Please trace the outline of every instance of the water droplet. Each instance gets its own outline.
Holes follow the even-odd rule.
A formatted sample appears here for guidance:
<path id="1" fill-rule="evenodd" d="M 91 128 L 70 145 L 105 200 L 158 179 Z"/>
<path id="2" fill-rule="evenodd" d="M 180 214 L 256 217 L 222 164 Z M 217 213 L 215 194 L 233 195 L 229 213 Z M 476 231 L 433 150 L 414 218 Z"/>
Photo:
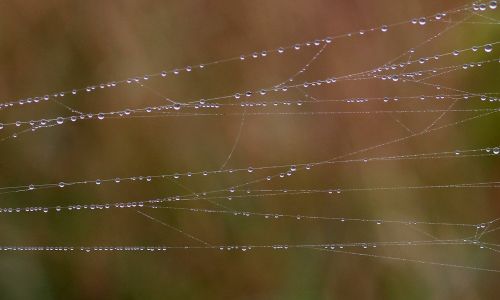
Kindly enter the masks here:
<path id="1" fill-rule="evenodd" d="M 421 17 L 420 19 L 419 17 L 418 24 L 423 25 L 427 24 L 425 23 L 427 22 L 425 17 Z"/>
<path id="2" fill-rule="evenodd" d="M 252 173 L 254 170 L 254 168 L 252 167 L 248 167 L 247 171 L 250 173 Z"/>
<path id="3" fill-rule="evenodd" d="M 280 48 L 279 47 L 277 51 L 279 51 L 277 52 L 281 54 L 284 53 L 285 49 L 281 47 Z"/>
<path id="4" fill-rule="evenodd" d="M 94 183 L 97 185 L 99 185 L 103 182 L 99 179 L 98 179 L 94 181 L 96 182 Z"/>
<path id="5" fill-rule="evenodd" d="M 103 113 L 99 113 L 98 115 L 98 119 L 101 120 L 105 119 L 104 118 L 104 114 Z"/>
<path id="6" fill-rule="evenodd" d="M 64 120 L 62 117 L 58 117 L 56 120 L 57 124 L 63 124 Z"/>
<path id="7" fill-rule="evenodd" d="M 180 110 L 181 106 L 181 104 L 179 103 L 175 103 L 173 106 L 174 110 Z"/>
<path id="8" fill-rule="evenodd" d="M 387 32 L 388 30 L 388 26 L 387 25 L 383 25 L 382 27 L 381 25 L 381 31 L 383 32 Z"/>
<path id="9" fill-rule="evenodd" d="M 492 52 L 493 48 L 491 44 L 487 44 L 486 46 L 485 44 L 484 51 L 488 53 Z"/>
<path id="10" fill-rule="evenodd" d="M 496 9 L 497 7 L 497 1 L 490 1 L 489 5 L 490 9 Z"/>
<path id="11" fill-rule="evenodd" d="M 65 185 L 65 183 L 63 182 L 59 182 L 58 185 L 59 187 L 63 188 Z"/>
<path id="12" fill-rule="evenodd" d="M 28 188 L 30 189 L 28 190 L 34 190 L 35 188 L 36 187 L 32 184 L 30 184 Z"/>

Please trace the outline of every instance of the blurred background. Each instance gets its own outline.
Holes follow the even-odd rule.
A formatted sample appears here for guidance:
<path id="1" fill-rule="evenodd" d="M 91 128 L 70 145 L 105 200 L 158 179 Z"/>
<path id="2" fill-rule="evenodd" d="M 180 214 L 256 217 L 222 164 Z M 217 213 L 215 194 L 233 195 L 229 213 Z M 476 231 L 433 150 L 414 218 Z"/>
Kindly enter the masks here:
<path id="1" fill-rule="evenodd" d="M 359 0 L 195 1 L 8 1 L 0 1 L 0 100 L 5 102 L 190 66 L 263 50 L 427 16 L 464 5 L 467 1 L 363 1 Z M 235 146 L 226 168 L 243 168 L 306 163 L 325 160 L 419 132 L 431 124 L 441 113 L 346 115 L 251 115 L 260 112 L 446 109 L 453 102 L 447 99 L 439 101 L 380 101 L 351 104 L 337 102 L 248 109 L 243 123 L 239 105 L 219 110 L 225 115 L 91 120 L 42 129 L 0 142 L 0 183 L 1 187 L 135 176 L 219 170 Z M 437 299 L 487 299 L 499 294 L 497 273 L 389 260 L 309 249 L 230 251 L 185 249 L 162 252 L 115 253 L 5 252 L 0 254 L 0 296 L 5 299 L 99 298 L 148 299 Z M 147 88 L 133 84 L 62 97 L 54 101 L 0 109 L 1 123 L 72 115 L 67 106 L 86 114 L 166 104 L 162 96 L 184 102 L 273 86 L 286 80 L 306 64 L 320 48 L 312 46 L 300 51 L 288 50 L 283 54 L 230 62 L 147 81 Z M 495 219 L 500 213 L 498 189 L 424 189 L 391 191 L 364 191 L 334 195 L 293 195 L 216 201 L 235 210 L 351 218 L 413 220 L 475 224 Z M 439 226 L 372 225 L 363 223 L 261 218 L 144 208 L 145 213 L 215 245 L 253 245 L 422 240 L 430 239 L 421 230 L 444 239 L 469 236 L 475 232 L 462 228 Z M 0 245 L 124 246 L 135 245 L 200 246 L 197 242 L 129 209 L 93 211 L 0 214 Z M 423 26 L 407 24 L 389 29 L 385 34 L 377 31 L 334 41 L 295 82 L 301 82 L 340 76 L 372 69 L 429 39 L 449 26 L 449 30 L 414 52 L 413 59 L 498 41 L 498 24 L 463 24 L 435 22 Z M 415 186 L 498 181 L 500 165 L 496 157 L 351 163 L 320 166 L 287 178 L 248 186 L 254 189 L 295 189 L 366 188 L 385 186 Z M 77 186 L 1 194 L 2 207 L 47 206 L 135 201 L 221 189 L 277 173 L 272 170 L 144 182 Z M 499 145 L 498 114 L 492 115 L 348 157 L 356 158 L 475 149 Z M 297 91 L 250 97 L 249 101 L 431 95 L 443 93 L 431 86 L 380 80 L 352 80 L 305 90 L 310 98 Z M 500 263 L 497 253 L 472 246 L 397 246 L 365 252 L 498 270 Z M 475 93 L 498 92 L 498 64 L 440 75 L 427 81 Z M 491 53 L 462 53 L 458 58 L 446 57 L 432 64 L 408 66 L 408 71 L 497 58 L 498 48 Z M 450 112 L 438 120 L 436 127 L 475 116 L 474 112 Z M 456 109 L 491 108 L 499 105 L 476 100 L 456 102 Z M 172 206 L 221 209 L 204 200 Z M 1 139 L 20 129 L 4 128 L 0 131 Z M 484 238 L 493 243 L 498 240 L 498 231 Z M 457 14 L 446 20 L 460 21 L 469 15 Z M 483 15 L 498 19 L 498 11 L 488 10 Z M 467 21 L 488 21 L 475 15 Z"/>

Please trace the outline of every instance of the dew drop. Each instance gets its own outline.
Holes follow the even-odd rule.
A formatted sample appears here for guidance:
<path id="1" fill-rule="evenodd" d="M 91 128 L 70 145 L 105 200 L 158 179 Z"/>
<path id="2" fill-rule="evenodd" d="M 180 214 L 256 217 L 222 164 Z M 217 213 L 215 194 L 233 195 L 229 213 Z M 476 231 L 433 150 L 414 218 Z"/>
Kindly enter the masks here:
<path id="1" fill-rule="evenodd" d="M 61 189 L 62 188 L 65 186 L 65 183 L 63 182 L 59 182 L 58 185 Z"/>
<path id="2" fill-rule="evenodd" d="M 179 103 L 175 103 L 173 106 L 174 110 L 180 110 L 181 106 L 181 104 Z"/>
<path id="3" fill-rule="evenodd" d="M 491 44 L 487 44 L 486 46 L 485 44 L 484 51 L 488 53 L 492 52 L 493 48 Z"/>
<path id="4" fill-rule="evenodd" d="M 56 123 L 59 124 L 63 124 L 64 120 L 62 117 L 58 117 L 56 120 Z"/>
<path id="5" fill-rule="evenodd" d="M 427 22 L 425 17 L 421 17 L 420 19 L 419 17 L 418 24 L 421 25 L 425 25 L 426 23 Z"/>
<path id="6" fill-rule="evenodd" d="M 105 119 L 104 118 L 104 114 L 103 113 L 99 113 L 98 115 L 98 119 L 101 120 Z"/>
<path id="7" fill-rule="evenodd" d="M 388 26 L 387 25 L 383 25 L 381 28 L 382 33 L 383 32 L 387 32 L 388 30 Z"/>

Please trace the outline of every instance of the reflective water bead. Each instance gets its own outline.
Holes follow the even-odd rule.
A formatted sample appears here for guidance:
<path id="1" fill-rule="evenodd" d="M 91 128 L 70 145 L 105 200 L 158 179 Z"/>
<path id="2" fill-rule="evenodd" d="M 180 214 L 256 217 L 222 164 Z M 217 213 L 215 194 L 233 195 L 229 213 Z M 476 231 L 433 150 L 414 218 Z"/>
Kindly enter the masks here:
<path id="1" fill-rule="evenodd" d="M 283 52 L 284 54 L 285 49 L 281 47 L 277 49 L 278 53 L 282 54 Z"/>
<path id="2" fill-rule="evenodd" d="M 491 44 L 487 44 L 486 46 L 485 44 L 484 51 L 488 53 L 492 52 L 493 48 Z"/>
<path id="3" fill-rule="evenodd" d="M 497 1 L 490 1 L 489 5 L 490 9 L 496 9 L 497 7 Z"/>
<path id="4" fill-rule="evenodd" d="M 179 103 L 175 103 L 173 106 L 174 110 L 180 110 L 181 106 L 181 104 Z"/>
<path id="5" fill-rule="evenodd" d="M 64 120 L 62 117 L 58 117 L 56 120 L 56 123 L 59 124 L 63 124 Z"/>
<path id="6" fill-rule="evenodd" d="M 94 181 L 96 182 L 94 183 L 97 185 L 99 185 L 103 182 L 99 179 L 98 179 Z"/>
<path id="7" fill-rule="evenodd" d="M 419 24 L 421 25 L 425 25 L 426 23 L 427 22 L 425 17 L 421 17 L 418 21 Z"/>
<path id="8" fill-rule="evenodd" d="M 104 118 L 104 114 L 103 113 L 99 113 L 98 115 L 98 119 L 101 120 L 105 119 Z"/>
<path id="9" fill-rule="evenodd" d="M 65 183 L 63 182 L 59 182 L 58 185 L 59 187 L 63 188 L 65 185 Z"/>
<path id="10" fill-rule="evenodd" d="M 250 173 L 252 173 L 254 170 L 254 168 L 252 167 L 248 167 L 247 171 Z"/>
<path id="11" fill-rule="evenodd" d="M 388 30 L 388 26 L 387 25 L 383 25 L 382 27 L 381 25 L 381 31 L 383 32 L 387 32 Z"/>

